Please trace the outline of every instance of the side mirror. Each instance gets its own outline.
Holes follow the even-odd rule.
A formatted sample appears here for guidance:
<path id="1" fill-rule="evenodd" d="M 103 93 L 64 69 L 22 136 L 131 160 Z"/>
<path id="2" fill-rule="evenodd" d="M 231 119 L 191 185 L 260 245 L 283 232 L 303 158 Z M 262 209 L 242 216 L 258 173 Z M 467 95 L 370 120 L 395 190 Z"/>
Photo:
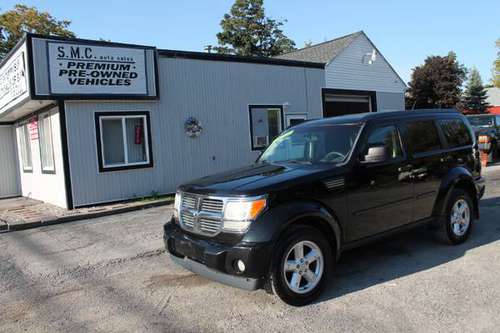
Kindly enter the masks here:
<path id="1" fill-rule="evenodd" d="M 387 159 L 387 148 L 384 146 L 374 146 L 376 147 L 371 147 L 369 148 L 367 153 L 364 157 L 362 161 L 364 163 L 378 163 L 385 162 Z"/>

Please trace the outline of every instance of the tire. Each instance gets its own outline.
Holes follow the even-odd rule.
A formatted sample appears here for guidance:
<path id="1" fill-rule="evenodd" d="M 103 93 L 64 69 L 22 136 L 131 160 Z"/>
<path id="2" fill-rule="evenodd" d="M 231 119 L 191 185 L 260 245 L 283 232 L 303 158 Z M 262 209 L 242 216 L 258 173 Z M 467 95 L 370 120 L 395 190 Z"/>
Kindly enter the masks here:
<path id="1" fill-rule="evenodd" d="M 442 240 L 451 245 L 457 245 L 466 241 L 470 234 L 474 220 L 474 209 L 473 202 L 469 194 L 465 191 L 461 189 L 452 189 L 447 203 L 446 214 L 443 220 L 444 225 L 440 228 L 439 235 Z"/>
<path id="2" fill-rule="evenodd" d="M 292 227 L 282 238 L 277 246 L 272 260 L 268 282 L 274 294 L 287 304 L 294 306 L 305 306 L 318 298 L 328 283 L 334 264 L 332 246 L 325 237 L 318 229 L 307 226 Z M 301 246 L 303 255 L 300 257 L 300 250 Z M 289 264 L 294 261 L 293 265 Z"/>

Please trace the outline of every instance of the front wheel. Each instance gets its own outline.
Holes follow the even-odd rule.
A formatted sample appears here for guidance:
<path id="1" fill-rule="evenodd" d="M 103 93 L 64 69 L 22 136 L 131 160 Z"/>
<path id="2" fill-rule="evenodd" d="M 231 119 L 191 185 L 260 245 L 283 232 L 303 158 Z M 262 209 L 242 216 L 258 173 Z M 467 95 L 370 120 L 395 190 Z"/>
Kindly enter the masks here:
<path id="1" fill-rule="evenodd" d="M 270 276 L 269 281 L 273 292 L 282 300 L 286 303 L 295 306 L 303 306 L 317 299 L 327 284 L 331 273 L 333 262 L 332 248 L 328 241 L 318 229 L 306 226 L 299 226 L 289 230 L 278 244 L 270 271 Z"/>
<path id="2" fill-rule="evenodd" d="M 474 218 L 473 211 L 473 203 L 471 197 L 466 191 L 459 189 L 453 189 L 448 201 L 446 215 L 444 221 L 445 224 L 441 231 L 442 238 L 449 243 L 455 245 L 465 242 L 469 236 Z"/>

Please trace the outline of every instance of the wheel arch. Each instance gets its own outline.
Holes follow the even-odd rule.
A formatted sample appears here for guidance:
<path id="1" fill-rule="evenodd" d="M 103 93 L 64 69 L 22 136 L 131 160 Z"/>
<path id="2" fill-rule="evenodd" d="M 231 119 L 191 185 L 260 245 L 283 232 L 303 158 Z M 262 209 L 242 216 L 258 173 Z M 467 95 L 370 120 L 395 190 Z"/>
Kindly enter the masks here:
<path id="1" fill-rule="evenodd" d="M 474 206 L 473 209 L 475 218 L 479 218 L 479 205 L 477 191 L 475 186 L 473 177 L 467 169 L 460 167 L 461 168 L 456 168 L 449 172 L 447 176 L 443 180 L 434 206 L 433 215 L 436 216 L 441 216 L 445 215 L 448 200 L 453 189 L 461 189 L 467 192 L 470 196 Z"/>

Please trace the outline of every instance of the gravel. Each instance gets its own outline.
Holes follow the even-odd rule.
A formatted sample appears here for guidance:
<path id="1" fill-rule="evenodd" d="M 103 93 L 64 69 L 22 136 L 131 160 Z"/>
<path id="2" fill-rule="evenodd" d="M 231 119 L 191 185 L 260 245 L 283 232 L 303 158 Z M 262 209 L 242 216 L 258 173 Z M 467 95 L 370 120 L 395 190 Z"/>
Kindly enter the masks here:
<path id="1" fill-rule="evenodd" d="M 344 254 L 327 291 L 317 303 L 301 308 L 293 308 L 263 291 L 247 292 L 222 285 L 197 276 L 173 264 L 163 249 L 162 226 L 172 213 L 169 206 L 30 230 L 0 234 L 0 332 L 86 332 L 91 331 L 114 332 L 215 332 L 224 331 L 253 332 L 354 331 L 358 332 L 445 331 L 496 332 L 500 324 L 500 208 L 500 168 L 492 168 L 485 174 L 489 180 L 487 193 L 481 204 L 481 218 L 468 242 L 456 247 L 439 244 L 427 229 L 418 229 Z"/>

